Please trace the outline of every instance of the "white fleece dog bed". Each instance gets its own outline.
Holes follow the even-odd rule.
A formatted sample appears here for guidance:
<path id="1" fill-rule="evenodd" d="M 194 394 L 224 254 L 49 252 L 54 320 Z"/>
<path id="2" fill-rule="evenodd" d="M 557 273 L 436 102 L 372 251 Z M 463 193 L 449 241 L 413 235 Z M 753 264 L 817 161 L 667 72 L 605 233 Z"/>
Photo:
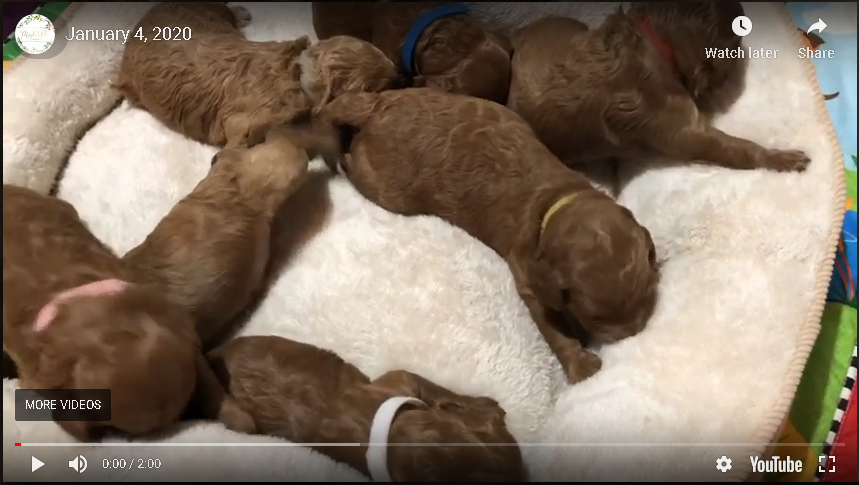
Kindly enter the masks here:
<path id="1" fill-rule="evenodd" d="M 755 28 L 744 44 L 779 50 L 777 59 L 751 60 L 747 92 L 718 126 L 769 146 L 806 149 L 814 161 L 803 175 L 706 167 L 654 168 L 640 174 L 625 174 L 621 199 L 652 232 L 663 266 L 661 300 L 646 332 L 602 350 L 603 371 L 573 388 L 564 384 L 560 367 L 532 323 L 501 258 L 462 231 L 432 217 L 408 218 L 390 214 L 363 199 L 344 179 L 327 180 L 322 169 L 291 201 L 274 247 L 284 270 L 269 294 L 241 331 L 242 335 L 280 335 L 332 349 L 373 377 L 393 368 L 414 371 L 457 391 L 495 396 L 507 410 L 510 428 L 520 442 L 534 481 L 599 480 L 740 480 L 750 476 L 750 456 L 762 456 L 785 418 L 804 365 L 817 333 L 843 210 L 843 172 L 837 147 L 810 64 L 795 57 L 800 40 L 779 4 L 745 4 Z M 158 124 L 151 116 L 124 103 L 85 133 L 61 177 L 58 195 L 74 204 L 97 235 L 122 254 L 140 242 L 159 219 L 205 175 L 215 149 L 192 142 Z M 73 441 L 52 422 L 15 422 L 13 404 L 14 380 L 4 382 L 4 480 L 61 480 L 71 478 L 68 460 L 81 453 L 88 461 L 88 480 L 310 480 L 367 481 L 357 472 L 301 447 L 13 447 L 13 442 L 69 443 Z M 3 76 L 3 181 L 48 192 L 77 133 L 108 112 L 118 99 L 109 86 L 123 47 L 118 41 L 71 42 L 52 60 L 19 60 Z M 245 31 L 251 40 L 285 40 L 312 33 L 309 3 L 246 4 L 255 18 Z M 474 6 L 478 15 L 512 27 L 551 10 L 595 24 L 617 5 L 574 3 L 485 3 Z M 83 4 L 68 12 L 68 25 L 80 28 L 130 29 L 151 4 Z M 214 423 L 190 423 L 168 436 L 150 438 L 153 443 L 197 443 L 288 444 L 276 438 L 237 435 Z M 103 459 L 160 458 L 160 469 L 103 470 Z M 723 454 L 733 459 L 733 470 L 721 474 L 714 465 Z M 47 464 L 30 474 L 30 454 Z"/>

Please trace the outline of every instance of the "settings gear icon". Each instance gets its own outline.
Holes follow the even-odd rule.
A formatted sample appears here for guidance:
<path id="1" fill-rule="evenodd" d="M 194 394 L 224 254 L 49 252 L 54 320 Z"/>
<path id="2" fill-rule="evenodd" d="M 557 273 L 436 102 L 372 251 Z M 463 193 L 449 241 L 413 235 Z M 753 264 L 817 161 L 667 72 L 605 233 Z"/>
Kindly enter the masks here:
<path id="1" fill-rule="evenodd" d="M 723 455 L 722 457 L 716 460 L 716 468 L 723 473 L 726 472 L 732 468 L 732 460 Z"/>

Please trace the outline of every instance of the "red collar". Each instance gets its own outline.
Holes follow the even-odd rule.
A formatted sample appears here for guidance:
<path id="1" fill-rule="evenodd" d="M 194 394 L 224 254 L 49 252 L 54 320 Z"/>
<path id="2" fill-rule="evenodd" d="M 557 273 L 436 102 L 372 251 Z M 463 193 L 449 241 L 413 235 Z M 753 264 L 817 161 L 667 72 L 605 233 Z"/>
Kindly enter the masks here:
<path id="1" fill-rule="evenodd" d="M 672 63 L 675 63 L 675 56 L 671 44 L 661 37 L 659 35 L 653 27 L 649 19 L 642 17 L 638 17 L 634 19 L 637 26 L 642 35 L 646 38 L 662 57 Z"/>

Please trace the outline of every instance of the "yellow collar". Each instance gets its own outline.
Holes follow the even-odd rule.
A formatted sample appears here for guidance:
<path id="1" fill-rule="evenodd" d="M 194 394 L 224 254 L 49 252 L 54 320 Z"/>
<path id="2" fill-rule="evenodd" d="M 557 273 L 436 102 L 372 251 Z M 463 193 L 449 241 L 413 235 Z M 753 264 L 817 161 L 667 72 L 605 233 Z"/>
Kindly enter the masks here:
<path id="1" fill-rule="evenodd" d="M 559 210 L 564 206 L 569 204 L 575 199 L 578 194 L 568 194 L 555 202 L 548 210 L 543 217 L 540 231 L 542 235 L 546 228 L 551 217 Z"/>

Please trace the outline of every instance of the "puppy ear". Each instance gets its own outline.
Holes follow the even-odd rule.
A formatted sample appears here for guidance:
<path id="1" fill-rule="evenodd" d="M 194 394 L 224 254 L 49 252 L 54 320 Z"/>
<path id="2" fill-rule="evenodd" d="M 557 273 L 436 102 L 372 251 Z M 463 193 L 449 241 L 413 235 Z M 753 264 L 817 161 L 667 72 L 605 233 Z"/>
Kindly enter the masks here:
<path id="1" fill-rule="evenodd" d="M 557 311 L 561 311 L 564 306 L 562 295 L 563 289 L 556 269 L 541 257 L 537 257 L 527 264 L 526 271 L 529 285 L 534 294 L 540 302 Z"/>

